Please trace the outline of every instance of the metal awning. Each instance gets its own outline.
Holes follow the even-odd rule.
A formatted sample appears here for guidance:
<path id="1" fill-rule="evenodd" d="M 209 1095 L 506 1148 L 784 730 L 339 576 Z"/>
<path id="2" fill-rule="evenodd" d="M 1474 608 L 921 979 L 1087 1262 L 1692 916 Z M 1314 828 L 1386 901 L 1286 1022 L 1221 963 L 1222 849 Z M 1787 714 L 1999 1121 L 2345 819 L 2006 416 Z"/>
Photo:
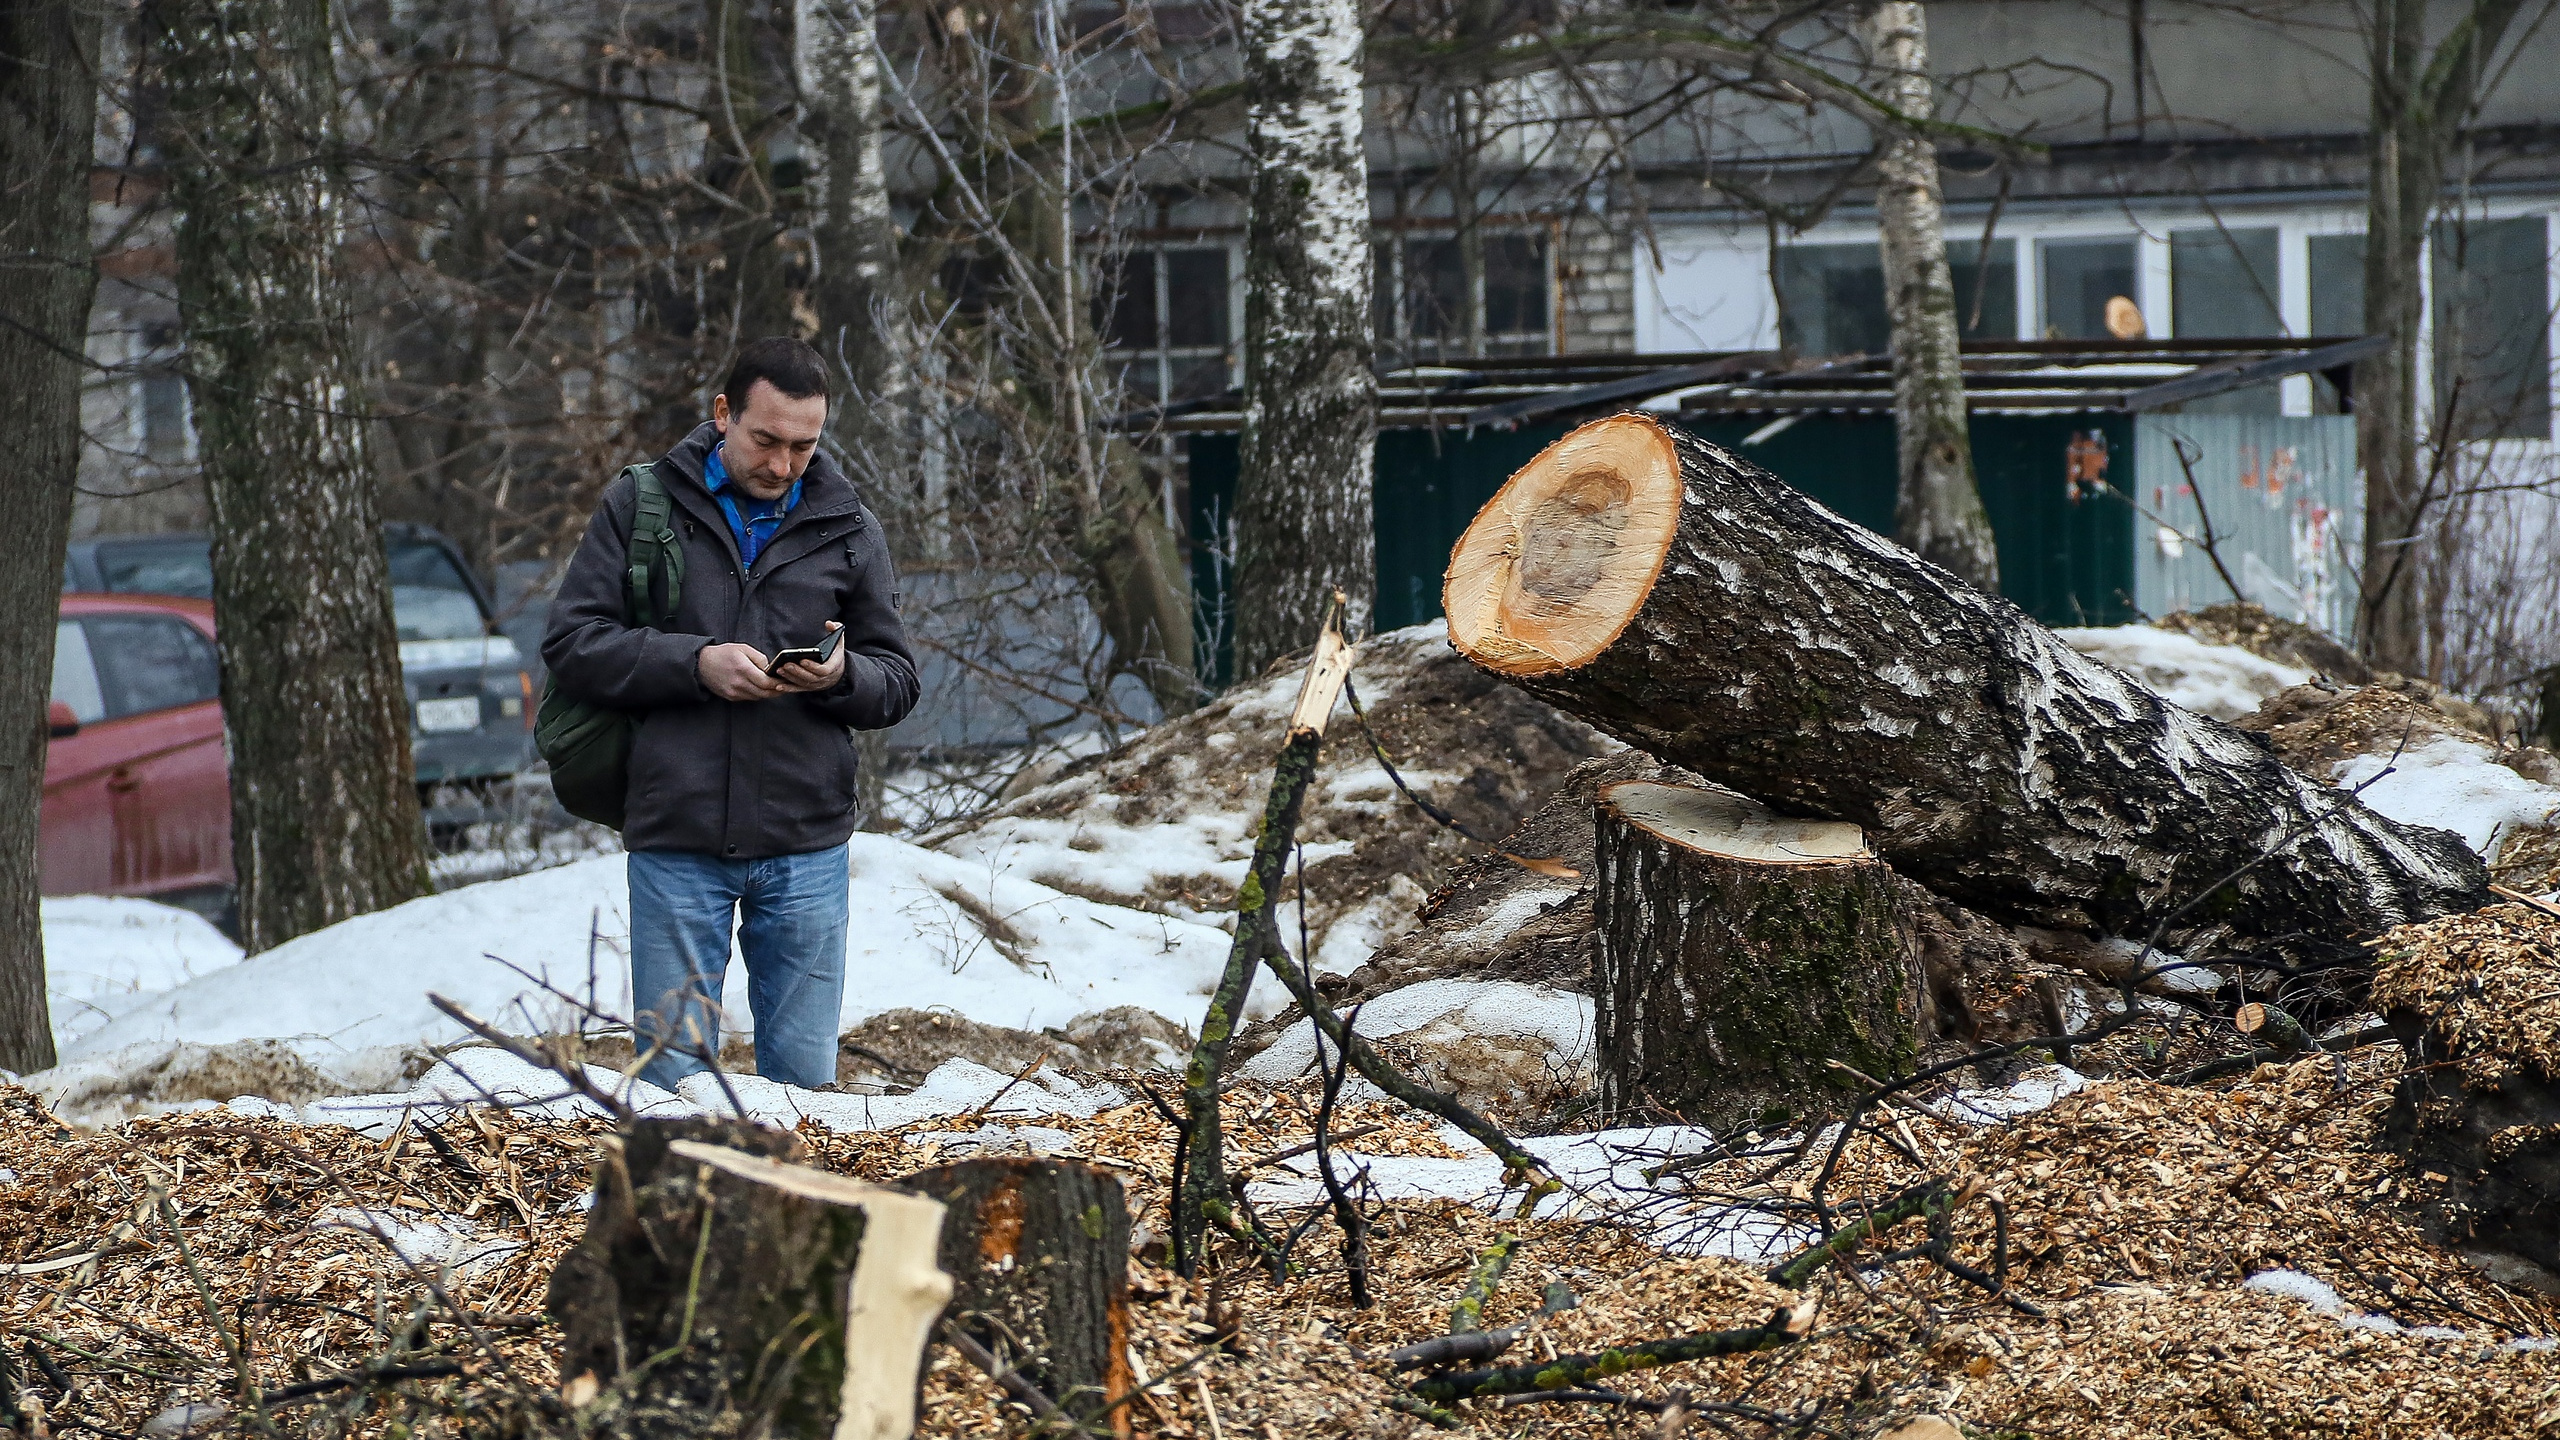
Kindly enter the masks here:
<path id="1" fill-rule="evenodd" d="M 1790 363 L 1776 351 L 1505 357 L 1387 368 L 1379 374 L 1380 429 L 1499 429 L 1582 418 L 1636 406 L 1696 413 L 1890 413 L 1893 407 L 1890 355 L 1874 354 Z M 2312 339 L 1981 341 L 1961 346 L 1969 409 L 1996 412 L 2156 410 L 2295 375 L 2317 373 L 2330 377 L 2343 403 L 2352 400 L 2352 365 L 2386 348 L 2383 336 Z M 1241 394 L 1233 391 L 1117 416 L 1105 424 L 1123 432 L 1235 431 L 1241 424 Z"/>

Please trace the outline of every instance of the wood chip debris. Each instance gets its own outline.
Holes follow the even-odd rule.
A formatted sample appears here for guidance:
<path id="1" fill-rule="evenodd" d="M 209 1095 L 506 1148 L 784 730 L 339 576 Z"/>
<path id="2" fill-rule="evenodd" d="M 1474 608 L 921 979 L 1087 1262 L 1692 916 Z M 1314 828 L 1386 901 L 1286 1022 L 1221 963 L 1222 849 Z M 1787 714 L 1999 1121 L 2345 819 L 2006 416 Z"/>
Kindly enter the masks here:
<path id="1" fill-rule="evenodd" d="M 2560 1300 L 2500 1284 L 2421 1232 L 2423 1176 L 2406 1173 L 2377 1141 L 2398 1063 L 2390 1046 L 2257 1068 L 2216 1089 L 2113 1080 L 1997 1127 L 1910 1116 L 1848 1146 L 1825 1190 L 1834 1206 L 1875 1200 L 1929 1176 L 1969 1176 L 2007 1211 L 2009 1286 L 2044 1313 L 2025 1315 L 1924 1261 L 1874 1263 L 1880 1248 L 1917 1244 L 1917 1224 L 1870 1245 L 1867 1266 L 1815 1279 L 1821 1321 L 1804 1344 L 1625 1375 L 1621 1392 L 1655 1405 L 1677 1395 L 1691 1433 L 1777 1434 L 1754 1415 L 1809 1418 L 1814 1432 L 1863 1437 L 1919 1416 L 1946 1417 L 1971 1436 L 2537 1436 L 2560 1431 L 2560 1353 L 2506 1343 L 2560 1335 Z M 19 1368 L 59 1434 L 136 1435 L 154 1416 L 234 1399 L 227 1353 L 152 1205 L 163 1190 L 268 1395 L 405 1359 L 412 1367 L 362 1404 L 356 1389 L 293 1400 L 347 1435 L 468 1431 L 475 1399 L 512 1384 L 558 1391 L 553 1332 L 538 1316 L 551 1267 L 580 1233 L 596 1122 L 536 1123 L 491 1107 L 407 1125 L 390 1139 L 205 1110 L 84 1133 L 60 1125 L 21 1090 L 0 1089 L 0 1265 L 0 1333 L 72 1386 L 65 1396 L 34 1362 Z M 1666 1248 L 1625 1223 L 1520 1220 L 1454 1199 L 1384 1203 L 1370 1235 L 1376 1307 L 1350 1310 L 1330 1220 L 1308 1227 L 1286 1282 L 1239 1264 L 1197 1285 L 1143 1262 L 1133 1267 L 1132 1356 L 1152 1383 L 1131 1410 L 1140 1434 L 1227 1440 L 1436 1433 L 1388 1404 L 1404 1388 L 1384 1352 L 1440 1334 L 1470 1264 L 1502 1232 L 1524 1240 L 1482 1323 L 1525 1330 L 1512 1359 L 1594 1351 L 1622 1342 L 1757 1323 L 1802 1295 L 1769 1284 L 1759 1263 Z M 1147 1104 L 1047 1124 L 1124 1177 L 1142 1233 L 1162 1234 L 1174 1132 Z M 943 1119 L 881 1134 L 803 1130 L 815 1164 L 881 1182 L 1013 1133 L 991 1122 Z M 1800 1224 L 1825 1156 L 1819 1147 L 1793 1164 L 1729 1160 L 1664 1179 L 1679 1204 L 1751 1205 Z M 920 1435 L 980 1438 L 1025 1433 L 1032 1418 L 948 1348 L 935 1347 Z M 1484 1435 L 1655 1434 L 1661 1420 L 1610 1405 L 1457 1406 L 1463 1424 Z M 1281 1152 L 1310 1139 L 1314 1094 L 1246 1085 L 1229 1095 L 1230 1141 L 1239 1157 Z M 1374 1103 L 1347 1107 L 1339 1127 L 1376 1126 L 1346 1148 L 1367 1155 L 1459 1155 L 1425 1119 Z M 1954 1252 L 1985 1271 L 1996 1262 L 1987 1198 L 1956 1214 Z M 2268 1271 L 2299 1271 L 2336 1294 L 2337 1315 L 2243 1283 Z M 400 1246 L 475 1323 L 458 1325 L 391 1247 Z"/>

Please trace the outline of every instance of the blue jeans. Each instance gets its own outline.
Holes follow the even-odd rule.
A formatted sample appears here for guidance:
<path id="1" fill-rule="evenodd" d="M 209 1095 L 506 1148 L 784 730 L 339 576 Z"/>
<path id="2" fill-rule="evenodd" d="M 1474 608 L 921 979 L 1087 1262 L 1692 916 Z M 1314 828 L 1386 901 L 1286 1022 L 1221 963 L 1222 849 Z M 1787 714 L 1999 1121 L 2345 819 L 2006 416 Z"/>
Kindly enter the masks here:
<path id="1" fill-rule="evenodd" d="M 821 851 L 741 861 L 690 851 L 635 851 L 627 856 L 636 1041 L 643 1052 L 662 1041 L 668 1045 L 642 1071 L 642 1079 L 671 1090 L 685 1077 L 709 1069 L 702 1056 L 719 1053 L 722 986 L 731 953 L 733 916 L 742 916 L 736 942 L 747 969 L 758 1074 L 786 1084 L 814 1087 L 835 1083 L 848 919 L 848 857 L 846 844 Z"/>

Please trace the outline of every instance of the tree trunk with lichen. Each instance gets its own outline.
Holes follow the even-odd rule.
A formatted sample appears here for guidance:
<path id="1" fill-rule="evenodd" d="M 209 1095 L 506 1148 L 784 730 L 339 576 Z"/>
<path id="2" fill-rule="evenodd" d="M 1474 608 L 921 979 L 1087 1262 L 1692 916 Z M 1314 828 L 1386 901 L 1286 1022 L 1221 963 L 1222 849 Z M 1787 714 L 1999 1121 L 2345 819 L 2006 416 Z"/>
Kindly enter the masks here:
<path id="1" fill-rule="evenodd" d="M 1315 640 L 1335 590 L 1349 597 L 1345 629 L 1356 638 L 1369 627 L 1376 587 L 1372 486 L 1377 386 L 1372 368 L 1370 215 L 1363 136 L 1362 9 L 1352 0 L 1248 0 L 1243 15 L 1251 184 L 1247 237 L 1244 407 L 1236 491 L 1235 674 L 1248 679 Z"/>
<path id="2" fill-rule="evenodd" d="M 1599 1091 L 1603 1112 L 1623 1115 L 1655 1107 L 1724 1135 L 1761 1127 L 1800 1127 L 1831 1115 L 1848 1092 L 1828 1063 L 1837 1060 L 1873 1077 L 1907 1072 L 1917 1056 L 1923 985 L 1916 921 L 1906 884 L 1866 849 L 1854 826 L 1784 820 L 1735 797 L 1693 787 L 1630 780 L 1604 788 L 1597 803 L 1595 909 L 1599 941 L 1594 990 Z"/>
<path id="3" fill-rule="evenodd" d="M 925 1346 L 952 1289 L 936 1262 L 942 1207 L 929 1200 L 805 1167 L 796 1135 L 733 1120 L 640 1120 L 601 1144 L 595 1201 L 586 1233 L 554 1270 L 546 1303 L 562 1332 L 564 1396 L 580 1407 L 578 1432 L 640 1440 L 827 1435 L 902 1440 L 914 1423 Z"/>
<path id="4" fill-rule="evenodd" d="M 1961 364 L 1955 291 L 1946 252 L 1941 184 L 1936 150 L 1929 137 L 1905 129 L 1884 140 L 1876 185 L 1880 247 L 1890 328 L 1899 468 L 1895 537 L 1912 552 L 1993 594 L 2000 588 L 1993 531 L 1976 485 Z M 1935 111 L 1928 71 L 1925 7 L 1916 0 L 1883 0 L 1866 8 L 1860 34 L 1881 75 L 1875 87 L 1878 99 L 1905 115 L 1924 119 Z"/>
<path id="5" fill-rule="evenodd" d="M 2172 945 L 2206 932 L 2236 951 L 2356 962 L 2355 941 L 2400 923 L 2474 908 L 2487 897 L 2484 867 L 2457 835 L 2388 820 L 2349 794 L 2301 777 L 2247 736 L 2174 705 L 2138 681 L 2080 654 L 2020 612 L 1843 519 L 1756 466 L 1645 415 L 1594 421 L 1541 453 L 1480 511 L 1453 555 L 1448 592 L 1453 643 L 1478 664 L 1629 743 L 1787 814 L 1854 823 L 1895 870 L 1990 918 L 2079 933 L 2144 938 L 2164 924 Z"/>
<path id="6" fill-rule="evenodd" d="M 410 748 L 410 714 L 397 649 L 390 581 L 367 442 L 367 389 L 347 335 L 352 298 L 341 253 L 346 228 L 329 8 L 320 0 L 177 0 L 148 9 L 165 107 L 159 135 L 178 219 L 176 288 L 212 523 L 212 563 L 243 946 L 253 954 L 315 929 L 427 893 L 424 837 Z"/>
<path id="7" fill-rule="evenodd" d="M 1218 1098 L 1228 1054 L 1243 1013 L 1255 970 L 1269 950 L 1281 947 L 1276 908 L 1305 795 L 1321 745 L 1320 731 L 1293 732 L 1279 756 L 1248 873 L 1239 891 L 1236 928 L 1227 963 L 1201 1025 L 1185 1075 L 1185 1135 L 1182 1184 L 1176 1197 L 1173 1242 L 1177 1267 L 1187 1275 L 1198 1272 L 1208 1227 L 1233 1221 L 1224 1165 Z"/>
<path id="8" fill-rule="evenodd" d="M 0 735 L 16 735 L 0 765 L 0 1068 L 26 1074 L 55 1064 L 39 907 L 39 825 L 48 739 L 47 714 L 61 575 L 80 449 L 81 358 L 97 274 L 89 259 L 88 204 L 102 10 L 79 0 L 0 8 L 0 196 L 0 275 L 7 275 L 0 324 L 0 414 L 16 451 L 1 487 L 10 521 L 0 529 Z"/>
<path id="9" fill-rule="evenodd" d="M 1128 1436 L 1132 1418 L 1127 1404 L 1101 1412 L 1131 1390 L 1127 1281 L 1130 1229 L 1125 1187 L 1113 1172 L 1074 1161 L 1032 1158 L 983 1158 L 927 1169 L 899 1183 L 946 1206 L 939 1261 L 956 1282 L 947 1322 L 965 1331 L 1068 1415 L 1095 1430 Z"/>

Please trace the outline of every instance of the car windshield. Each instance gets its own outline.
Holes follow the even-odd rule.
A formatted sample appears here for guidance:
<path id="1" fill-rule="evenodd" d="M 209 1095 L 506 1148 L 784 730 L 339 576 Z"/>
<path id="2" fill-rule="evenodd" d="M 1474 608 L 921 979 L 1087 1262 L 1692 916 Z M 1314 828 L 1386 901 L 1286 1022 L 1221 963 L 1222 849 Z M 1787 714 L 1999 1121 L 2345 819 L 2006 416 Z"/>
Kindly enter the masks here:
<path id="1" fill-rule="evenodd" d="M 144 544 L 101 546 L 98 555 L 104 590 L 117 593 L 133 593 L 208 598 L 212 595 L 212 574 L 209 546 L 200 541 L 190 544 Z"/>
<path id="2" fill-rule="evenodd" d="M 393 540 L 389 552 L 397 633 L 402 641 L 476 639 L 487 634 L 486 621 L 477 600 L 457 566 L 442 547 L 431 543 Z"/>

